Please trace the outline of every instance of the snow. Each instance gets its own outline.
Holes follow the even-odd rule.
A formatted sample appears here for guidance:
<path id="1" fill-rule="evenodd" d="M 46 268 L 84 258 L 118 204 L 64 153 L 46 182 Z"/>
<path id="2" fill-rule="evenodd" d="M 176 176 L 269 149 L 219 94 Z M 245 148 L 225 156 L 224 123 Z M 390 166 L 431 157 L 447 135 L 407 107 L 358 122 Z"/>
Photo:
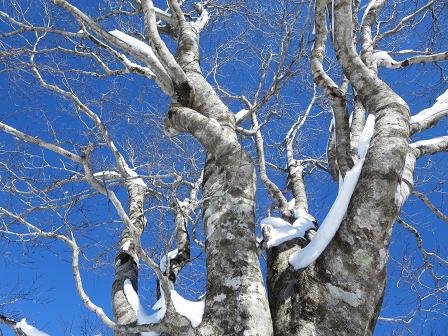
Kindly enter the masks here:
<path id="1" fill-rule="evenodd" d="M 95 177 L 105 178 L 112 177 L 120 177 L 122 176 L 118 173 L 114 171 L 103 171 L 92 174 Z"/>
<path id="2" fill-rule="evenodd" d="M 123 251 L 127 251 L 129 248 L 131 244 L 131 241 L 129 240 L 125 242 L 121 247 L 121 248 Z"/>
<path id="3" fill-rule="evenodd" d="M 177 200 L 178 204 L 181 208 L 185 208 L 189 206 L 190 204 L 190 200 L 189 198 L 185 198 L 183 201 Z"/>
<path id="4" fill-rule="evenodd" d="M 289 262 L 293 267 L 296 270 L 306 267 L 316 260 L 328 245 L 336 233 L 344 217 L 360 175 L 370 141 L 373 134 L 374 126 L 374 115 L 369 115 L 359 141 L 358 150 L 360 157 L 351 170 L 347 172 L 340 186 L 338 194 L 332 206 L 324 220 L 311 241 L 306 247 L 301 250 L 296 252 L 289 257 Z"/>
<path id="5" fill-rule="evenodd" d="M 442 141 L 448 141 L 448 136 L 441 136 L 443 137 L 438 137 L 426 140 L 423 140 L 415 142 L 410 144 L 411 147 L 416 148 L 417 148 L 421 146 L 429 146 L 431 145 L 440 143 Z"/>
<path id="6" fill-rule="evenodd" d="M 361 26 L 362 26 L 367 15 L 371 9 L 374 4 L 375 4 L 376 0 L 371 0 L 367 6 L 364 12 L 364 14 L 361 21 Z"/>
<path id="7" fill-rule="evenodd" d="M 235 114 L 236 123 L 238 123 L 245 118 L 249 111 L 250 110 L 244 109 L 241 110 Z"/>
<path id="8" fill-rule="evenodd" d="M 360 136 L 358 143 L 358 155 L 360 158 L 364 158 L 366 156 L 370 141 L 373 135 L 375 122 L 375 118 L 373 114 L 369 114 L 366 121 L 362 134 Z"/>
<path id="9" fill-rule="evenodd" d="M 381 66 L 386 66 L 393 67 L 393 66 L 398 63 L 385 51 L 377 51 L 372 54 L 373 58 L 376 63 Z"/>
<path id="10" fill-rule="evenodd" d="M 166 270 L 166 264 L 167 260 L 165 255 L 160 259 L 159 266 L 161 271 L 163 274 Z M 178 249 L 174 249 L 168 253 L 169 260 L 175 258 L 178 253 Z"/>
<path id="11" fill-rule="evenodd" d="M 123 286 L 124 293 L 129 303 L 136 314 L 137 318 L 137 322 L 139 325 L 144 324 L 148 324 L 157 323 L 161 321 L 165 315 L 166 309 L 165 302 L 163 296 L 161 298 L 153 307 L 153 310 L 158 310 L 151 315 L 147 315 L 147 314 L 141 304 L 138 295 L 135 291 L 130 280 L 126 279 Z M 142 335 L 145 336 L 156 336 L 160 334 L 153 332 L 143 332 Z"/>
<path id="12" fill-rule="evenodd" d="M 124 33 L 119 30 L 111 30 L 113 31 L 109 31 L 109 33 L 130 46 L 135 49 L 136 49 L 145 54 L 150 55 L 155 57 L 153 51 L 149 45 L 144 42 L 137 39 Z"/>
<path id="13" fill-rule="evenodd" d="M 49 336 L 49 334 L 43 332 L 32 326 L 27 323 L 25 318 L 24 317 L 21 321 L 16 323 L 16 327 L 22 331 L 25 335 L 30 336 Z"/>
<path id="14" fill-rule="evenodd" d="M 157 7 L 154 7 L 154 12 L 157 14 L 167 17 L 171 17 L 171 14 Z"/>
<path id="15" fill-rule="evenodd" d="M 147 315 L 140 302 L 138 295 L 135 291 L 130 280 L 126 279 L 124 283 L 124 292 L 128 301 L 136 313 L 138 324 L 146 324 L 157 323 L 161 321 L 165 315 L 166 311 L 166 306 L 164 293 L 161 289 L 161 298 L 156 302 L 152 308 L 152 309 L 157 311 L 151 315 Z M 195 329 L 202 321 L 205 305 L 205 301 L 198 301 L 196 302 L 187 300 L 175 291 L 177 290 L 171 289 L 170 294 L 173 305 L 175 309 L 179 314 L 185 316 L 190 322 Z M 145 332 L 141 335 L 148 336 L 155 336 L 159 334 L 152 332 Z"/>
<path id="16" fill-rule="evenodd" d="M 186 317 L 190 321 L 193 328 L 199 326 L 202 321 L 205 305 L 205 301 L 191 301 L 187 300 L 180 295 L 174 290 L 170 291 L 172 301 L 175 308 L 178 313 Z"/>
<path id="17" fill-rule="evenodd" d="M 292 198 L 288 203 L 288 208 L 290 211 L 294 211 L 294 216 L 297 220 L 300 217 L 304 218 L 312 222 L 316 222 L 316 219 L 305 210 L 306 209 L 301 208 L 297 209 L 294 209 L 295 205 L 295 198 Z"/>
<path id="18" fill-rule="evenodd" d="M 267 248 L 275 247 L 281 244 L 286 241 L 296 238 L 300 237 L 304 237 L 306 231 L 312 228 L 315 228 L 313 221 L 308 218 L 302 217 L 297 218 L 292 225 L 288 222 L 280 218 L 276 217 L 269 217 L 262 219 L 261 224 L 262 228 L 268 226 L 270 236 L 267 242 Z"/>
<path id="19" fill-rule="evenodd" d="M 125 168 L 126 172 L 132 179 L 132 183 L 139 185 L 145 188 L 147 187 L 146 183 L 144 182 L 142 178 L 138 177 L 138 174 L 128 166 L 125 163 Z"/>
<path id="20" fill-rule="evenodd" d="M 448 88 L 445 92 L 436 99 L 436 103 L 433 106 L 423 110 L 417 114 L 411 117 L 410 122 L 411 124 L 418 123 L 430 117 L 439 113 L 448 112 Z"/>

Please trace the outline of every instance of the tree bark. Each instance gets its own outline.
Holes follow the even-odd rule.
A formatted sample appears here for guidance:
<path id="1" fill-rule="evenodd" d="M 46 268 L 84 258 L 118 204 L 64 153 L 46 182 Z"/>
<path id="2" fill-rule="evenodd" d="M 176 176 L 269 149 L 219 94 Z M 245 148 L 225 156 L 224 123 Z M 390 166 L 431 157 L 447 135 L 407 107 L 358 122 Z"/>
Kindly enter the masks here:
<path id="1" fill-rule="evenodd" d="M 257 253 L 255 234 L 255 209 L 256 177 L 254 165 L 250 157 L 239 144 L 235 129 L 235 118 L 211 86 L 202 75 L 199 64 L 198 32 L 193 25 L 185 22 L 180 26 L 179 41 L 176 59 L 187 75 L 194 94 L 190 101 L 174 99 L 165 124 L 168 133 L 189 132 L 204 146 L 207 156 L 204 170 L 203 187 L 204 204 L 203 209 L 203 221 L 206 240 L 207 289 L 205 301 L 205 311 L 203 321 L 198 331 L 202 335 L 272 335 L 272 322 Z"/>
<path id="2" fill-rule="evenodd" d="M 361 60 L 354 49 L 353 38 L 351 0 L 336 0 L 334 4 L 334 45 L 337 56 L 345 74 L 356 90 L 368 113 L 374 114 L 376 118 L 375 130 L 359 181 L 353 195 L 344 220 L 333 240 L 315 264 L 302 271 L 296 273 L 298 286 L 292 286 L 295 305 L 292 309 L 299 316 L 291 321 L 281 317 L 289 326 L 277 331 L 276 335 L 371 335 L 380 309 L 385 287 L 387 251 L 390 240 L 392 224 L 399 212 L 399 205 L 396 199 L 396 192 L 401 180 L 406 155 L 408 151 L 409 123 L 409 112 L 406 103 L 372 72 Z M 317 1 L 316 10 L 325 10 L 326 1 Z M 274 319 L 274 325 L 282 324 Z M 284 272 L 291 272 L 286 267 Z"/>
<path id="3" fill-rule="evenodd" d="M 144 215 L 144 203 L 146 188 L 132 181 L 127 183 L 127 187 L 129 198 L 129 217 L 131 222 L 136 230 L 132 235 L 129 228 L 124 228 L 120 241 L 120 251 L 115 260 L 115 272 L 114 281 L 112 287 L 112 309 L 115 320 L 118 324 L 129 325 L 137 325 L 137 317 L 135 312 L 126 297 L 123 287 L 126 279 L 130 280 L 135 291 L 138 292 L 138 263 L 139 259 L 135 250 L 136 243 L 135 239 L 139 239 L 146 225 L 146 219 Z M 116 336 L 120 336 L 123 334 L 116 331 Z"/>

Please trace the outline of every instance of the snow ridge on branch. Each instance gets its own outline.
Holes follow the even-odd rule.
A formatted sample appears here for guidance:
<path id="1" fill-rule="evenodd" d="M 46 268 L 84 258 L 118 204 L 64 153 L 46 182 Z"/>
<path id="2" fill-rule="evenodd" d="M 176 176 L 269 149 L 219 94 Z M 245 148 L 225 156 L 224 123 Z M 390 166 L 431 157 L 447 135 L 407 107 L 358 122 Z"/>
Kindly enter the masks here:
<path id="1" fill-rule="evenodd" d="M 290 256 L 289 261 L 290 265 L 296 270 L 307 267 L 318 258 L 332 240 L 338 229 L 345 215 L 353 193 L 357 184 L 367 152 L 370 141 L 373 135 L 375 122 L 375 116 L 371 114 L 367 118 L 365 126 L 360 138 L 358 146 L 358 151 L 359 159 L 351 170 L 348 171 L 344 179 L 340 183 L 339 192 L 332 206 L 320 227 L 309 244 L 304 248 L 296 252 Z"/>

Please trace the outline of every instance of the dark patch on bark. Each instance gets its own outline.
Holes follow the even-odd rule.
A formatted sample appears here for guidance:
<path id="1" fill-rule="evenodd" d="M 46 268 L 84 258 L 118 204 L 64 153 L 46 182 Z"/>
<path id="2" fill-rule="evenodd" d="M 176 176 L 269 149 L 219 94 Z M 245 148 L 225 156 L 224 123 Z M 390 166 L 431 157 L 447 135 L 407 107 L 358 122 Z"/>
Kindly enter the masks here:
<path id="1" fill-rule="evenodd" d="M 190 107 L 191 105 L 191 100 L 193 88 L 192 87 L 188 82 L 184 82 L 180 83 L 175 83 L 173 84 L 175 93 L 176 93 L 176 99 L 182 106 L 186 107 Z"/>

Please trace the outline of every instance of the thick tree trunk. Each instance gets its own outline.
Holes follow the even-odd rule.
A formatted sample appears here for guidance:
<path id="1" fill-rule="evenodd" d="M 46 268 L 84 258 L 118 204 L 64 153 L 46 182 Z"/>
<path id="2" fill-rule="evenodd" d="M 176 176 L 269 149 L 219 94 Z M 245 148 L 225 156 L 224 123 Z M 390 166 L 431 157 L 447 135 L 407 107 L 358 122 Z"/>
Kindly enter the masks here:
<path id="1" fill-rule="evenodd" d="M 272 335 L 272 328 L 266 296 L 258 260 L 255 237 L 255 172 L 253 164 L 247 154 L 240 148 L 231 153 L 218 157 L 209 155 L 205 166 L 203 190 L 206 201 L 204 205 L 204 217 L 206 240 L 207 264 L 207 286 L 205 318 L 201 329 L 202 335 Z"/>
<path id="2" fill-rule="evenodd" d="M 165 125 L 169 135 L 178 132 L 189 132 L 203 145 L 207 153 L 203 181 L 203 194 L 204 200 L 203 219 L 206 242 L 207 288 L 204 317 L 198 331 L 202 335 L 254 335 L 267 336 L 272 335 L 272 322 L 257 253 L 255 234 L 255 206 L 256 178 L 254 165 L 250 157 L 239 144 L 235 129 L 235 120 L 233 115 L 201 73 L 199 62 L 198 35 L 195 27 L 185 21 L 180 28 L 179 44 L 176 59 L 188 77 L 192 92 L 191 99 L 179 98 L 184 92 L 177 94 L 172 104 Z"/>
<path id="3" fill-rule="evenodd" d="M 374 114 L 376 118 L 375 130 L 362 172 L 345 217 L 336 236 L 315 264 L 296 274 L 298 286 L 290 286 L 292 292 L 290 296 L 294 298 L 284 302 L 278 309 L 284 309 L 293 300 L 295 304 L 290 308 L 298 317 L 291 320 L 280 316 L 281 321 L 273 320 L 276 327 L 276 335 L 370 335 L 376 323 L 384 292 L 386 277 L 386 260 L 392 225 L 399 212 L 399 204 L 396 198 L 396 192 L 401 180 L 406 155 L 408 151 L 409 121 L 409 111 L 404 101 L 397 95 L 369 69 L 364 65 L 354 50 L 352 31 L 351 1 L 345 0 L 336 0 L 334 4 L 335 50 L 346 75 L 356 90 L 368 113 Z M 293 278 L 286 266 L 282 273 L 274 276 Z M 316 3 L 316 10 L 325 10 L 326 4 L 324 0 Z M 276 290 L 278 286 L 268 290 Z M 270 294 L 270 299 L 275 293 Z"/>

